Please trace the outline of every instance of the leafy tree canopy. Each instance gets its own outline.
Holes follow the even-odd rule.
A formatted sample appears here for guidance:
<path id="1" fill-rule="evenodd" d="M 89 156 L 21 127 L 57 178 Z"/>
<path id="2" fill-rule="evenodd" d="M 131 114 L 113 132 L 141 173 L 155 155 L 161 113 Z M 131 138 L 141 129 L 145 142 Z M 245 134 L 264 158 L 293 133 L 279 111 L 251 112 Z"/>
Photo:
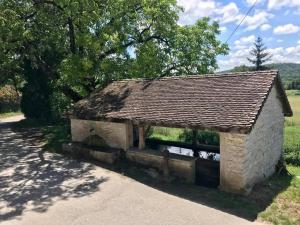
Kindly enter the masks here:
<path id="1" fill-rule="evenodd" d="M 53 96 L 58 96 L 76 101 L 87 95 L 96 88 L 105 86 L 112 80 L 135 77 L 154 77 L 174 75 L 211 73 L 217 68 L 216 57 L 221 54 L 227 54 L 228 47 L 217 40 L 216 36 L 219 32 L 219 25 L 205 17 L 190 26 L 181 26 L 177 24 L 179 11 L 183 10 L 176 5 L 176 0 L 54 0 L 22 0 L 18 1 L 2 0 L 0 4 L 0 70 L 2 83 L 14 77 L 25 79 L 25 85 L 22 90 L 27 99 L 23 101 L 23 107 L 31 103 L 30 97 L 36 95 L 32 98 L 36 101 L 44 101 L 41 108 L 48 108 L 42 117 L 50 116 L 53 102 Z M 35 109 L 34 117 L 39 117 L 43 110 Z M 30 111 L 26 114 L 30 117 Z M 64 98 L 63 102 L 67 102 Z"/>

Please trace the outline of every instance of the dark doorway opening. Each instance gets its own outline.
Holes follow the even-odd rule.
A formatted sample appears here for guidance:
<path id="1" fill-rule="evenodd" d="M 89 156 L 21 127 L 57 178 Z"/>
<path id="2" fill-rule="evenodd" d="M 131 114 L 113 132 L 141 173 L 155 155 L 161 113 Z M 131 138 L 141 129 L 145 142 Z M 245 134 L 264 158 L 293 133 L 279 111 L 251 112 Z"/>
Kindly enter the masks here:
<path id="1" fill-rule="evenodd" d="M 195 183 L 198 185 L 209 187 L 217 188 L 219 186 L 220 182 L 220 161 L 210 160 L 199 158 L 196 161 L 196 176 Z"/>

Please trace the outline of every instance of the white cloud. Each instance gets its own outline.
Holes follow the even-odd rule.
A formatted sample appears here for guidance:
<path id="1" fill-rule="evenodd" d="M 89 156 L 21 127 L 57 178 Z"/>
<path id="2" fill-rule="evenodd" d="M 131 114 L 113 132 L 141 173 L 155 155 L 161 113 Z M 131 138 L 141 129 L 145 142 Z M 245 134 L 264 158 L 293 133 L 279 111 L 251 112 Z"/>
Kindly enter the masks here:
<path id="1" fill-rule="evenodd" d="M 209 16 L 211 16 L 210 17 L 214 15 L 216 6 L 216 2 L 213 0 L 177 0 L 178 5 L 182 6 L 184 8 L 184 12 L 182 14 L 181 12 L 179 23 L 182 24 L 192 24 L 198 19 L 202 17 Z"/>
<path id="2" fill-rule="evenodd" d="M 226 32 L 227 31 L 227 27 L 223 26 L 221 26 L 220 29 L 221 32 Z"/>
<path id="3" fill-rule="evenodd" d="M 272 10 L 273 9 L 279 9 L 285 7 L 296 7 L 300 8 L 300 1 L 298 0 L 269 0 L 268 3 L 268 9 Z"/>
<path id="4" fill-rule="evenodd" d="M 235 44 L 235 48 L 240 49 L 245 49 L 252 45 L 256 38 L 254 35 L 249 35 L 251 36 L 247 36 L 240 38 L 241 39 L 235 41 L 234 44 Z"/>
<path id="5" fill-rule="evenodd" d="M 273 48 L 268 49 L 268 51 L 272 56 L 271 61 L 267 62 L 270 63 L 287 63 L 291 62 L 296 63 L 300 63 L 300 39 L 298 45 L 291 47 L 285 48 L 281 47 Z M 236 66 L 245 65 L 251 65 L 246 58 L 250 56 L 249 54 L 251 47 L 251 45 L 249 48 L 243 49 L 238 49 L 237 51 L 233 51 L 224 59 L 218 61 L 220 69 L 221 70 L 225 70 L 230 69 Z"/>
<path id="6" fill-rule="evenodd" d="M 253 5 L 256 2 L 256 4 L 258 4 L 265 1 L 264 0 L 246 0 L 246 2 L 248 5 Z M 257 1 L 257 2 L 256 1 Z"/>
<path id="7" fill-rule="evenodd" d="M 279 34 L 277 35 L 284 34 L 290 34 L 295 33 L 299 31 L 300 31 L 300 27 L 292 24 L 285 24 L 287 25 L 283 25 L 275 27 L 273 31 L 274 34 Z"/>
<path id="8" fill-rule="evenodd" d="M 266 12 L 265 11 L 262 11 L 258 12 L 252 16 L 249 16 L 245 19 L 244 24 L 246 26 L 247 26 L 246 30 L 251 31 L 249 30 L 254 30 L 261 26 L 262 25 L 268 22 L 270 18 L 274 17 L 274 15 Z"/>
<path id="9" fill-rule="evenodd" d="M 240 18 L 240 13 L 238 8 L 236 4 L 232 2 L 224 6 L 219 6 L 219 8 L 215 11 L 218 16 L 218 20 L 223 24 L 236 21 Z"/>
<path id="10" fill-rule="evenodd" d="M 249 58 L 249 52 L 251 48 L 250 46 L 248 49 L 240 49 L 236 51 L 230 52 L 230 54 L 224 59 L 218 61 L 218 62 L 220 69 L 221 70 L 225 70 L 233 68 L 237 66 L 244 65 L 249 65 L 249 63 L 247 59 L 248 56 Z"/>
<path id="11" fill-rule="evenodd" d="M 300 39 L 297 43 L 300 45 Z"/>
<path id="12" fill-rule="evenodd" d="M 184 12 L 180 14 L 179 24 L 185 25 L 188 24 L 193 24 L 196 20 L 201 18 L 205 16 L 208 16 L 220 22 L 220 24 L 225 24 L 234 22 L 235 24 L 239 24 L 245 15 L 241 13 L 236 3 L 234 2 L 229 2 L 228 4 L 220 3 L 223 1 L 209 0 L 177 0 L 178 5 L 182 6 L 184 8 Z M 260 10 L 256 10 L 252 16 L 250 15 L 246 17 L 242 25 L 242 26 L 246 27 L 246 31 L 254 30 L 265 24 L 268 24 L 270 17 L 271 19 L 274 15 L 268 12 Z M 258 0 L 259 2 L 263 2 L 265 0 Z"/>
<path id="13" fill-rule="evenodd" d="M 177 0 L 178 5 L 182 6 L 184 8 L 184 12 L 180 14 L 180 16 L 179 23 L 184 25 L 187 24 L 193 24 L 196 20 L 201 18 L 207 16 L 219 21 L 224 24 L 227 23 L 236 21 L 240 18 L 240 14 L 239 9 L 236 4 L 237 3 L 231 2 L 227 4 L 222 4 L 214 0 Z"/>
<path id="14" fill-rule="evenodd" d="M 260 26 L 260 30 L 264 31 L 269 30 L 272 26 L 269 24 L 264 24 Z"/>

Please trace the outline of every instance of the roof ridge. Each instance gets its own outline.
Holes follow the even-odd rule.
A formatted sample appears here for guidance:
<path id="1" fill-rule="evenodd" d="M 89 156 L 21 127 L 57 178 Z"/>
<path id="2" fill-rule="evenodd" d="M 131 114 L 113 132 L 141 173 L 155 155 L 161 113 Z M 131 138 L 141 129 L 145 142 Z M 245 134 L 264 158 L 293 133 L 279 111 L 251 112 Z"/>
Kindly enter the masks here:
<path id="1" fill-rule="evenodd" d="M 277 70 L 265 70 L 263 71 L 256 71 L 236 72 L 229 72 L 221 73 L 207 74 L 189 75 L 171 76 L 152 78 L 131 78 L 120 80 L 116 80 L 112 82 L 117 82 L 136 81 L 150 81 L 159 80 L 178 79 L 186 78 L 189 79 L 196 79 L 215 78 L 219 78 L 224 76 L 228 77 L 233 76 L 231 77 L 240 76 L 250 76 L 264 74 L 270 75 L 268 74 L 276 75 L 280 72 Z"/>

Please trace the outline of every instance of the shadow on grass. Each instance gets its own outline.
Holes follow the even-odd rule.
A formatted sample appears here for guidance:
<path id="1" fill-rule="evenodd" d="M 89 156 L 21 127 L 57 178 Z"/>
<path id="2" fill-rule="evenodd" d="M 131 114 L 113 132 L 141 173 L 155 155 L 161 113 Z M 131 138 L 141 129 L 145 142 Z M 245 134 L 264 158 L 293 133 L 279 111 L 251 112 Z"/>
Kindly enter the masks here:
<path id="1" fill-rule="evenodd" d="M 58 200 L 64 200 L 70 198 L 77 198 L 90 195 L 100 190 L 101 184 L 108 181 L 108 177 L 96 177 L 93 173 L 94 165 L 87 163 L 77 161 L 72 159 L 66 160 L 63 156 L 43 151 L 43 143 L 45 139 L 45 134 L 41 131 L 42 127 L 21 128 L 12 123 L 0 123 L 0 131 L 1 135 L 0 142 L 0 222 L 16 218 L 22 215 L 24 211 L 44 212 Z"/>
<path id="2" fill-rule="evenodd" d="M 124 175 L 158 190 L 189 200 L 193 202 L 217 209 L 243 218 L 252 221 L 256 219 L 259 213 L 265 210 L 272 202 L 275 197 L 289 186 L 293 176 L 274 176 L 267 181 L 255 186 L 250 196 L 241 196 L 222 192 L 217 189 L 209 188 L 193 185 L 187 185 L 174 181 L 170 183 L 164 182 L 159 177 L 155 179 L 149 176 L 147 168 L 131 164 L 123 160 L 112 166 L 94 161 L 88 160 L 93 163 L 93 164 Z M 40 126 L 28 129 L 28 127 L 19 124 L 19 128 L 15 128 L 30 142 L 40 135 L 40 140 L 41 140 L 47 143 L 42 147 L 45 149 L 58 152 L 62 152 L 60 147 L 61 143 L 69 141 L 70 138 L 68 125 L 50 126 Z M 67 179 L 71 177 L 75 179 L 86 176 L 89 169 L 75 167 L 73 171 L 65 172 L 67 173 L 62 175 Z M 70 196 L 74 195 L 74 190 L 67 191 L 66 193 L 61 190 L 54 196 Z M 68 165 L 73 160 L 63 160 L 61 167 L 65 168 L 69 171 L 72 166 Z M 89 182 L 93 181 L 94 178 L 90 178 Z M 79 159 L 83 162 L 85 159 Z M 106 180 L 104 178 L 100 183 Z M 78 172 L 78 176 L 74 174 Z M 59 183 L 60 181 L 54 181 Z"/>

